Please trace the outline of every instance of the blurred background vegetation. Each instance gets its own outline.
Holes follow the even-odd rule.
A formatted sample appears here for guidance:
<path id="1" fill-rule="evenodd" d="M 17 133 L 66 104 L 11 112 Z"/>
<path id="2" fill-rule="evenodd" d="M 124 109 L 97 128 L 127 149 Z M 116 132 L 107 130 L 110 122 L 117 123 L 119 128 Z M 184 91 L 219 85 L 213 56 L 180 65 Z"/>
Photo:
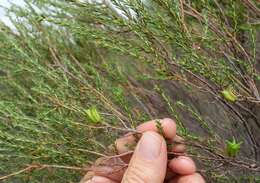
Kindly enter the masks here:
<path id="1" fill-rule="evenodd" d="M 106 152 L 107 146 L 126 131 L 147 120 L 168 117 L 175 119 L 178 125 L 178 134 L 183 137 L 188 146 L 188 154 L 197 160 L 200 172 L 205 176 L 208 182 L 260 182 L 259 174 L 260 170 L 260 94 L 260 54 L 259 49 L 260 3 L 256 0 L 193 0 L 155 0 L 151 1 L 129 0 L 94 1 L 66 0 L 26 0 L 24 8 L 14 4 L 6 10 L 14 27 L 8 27 L 2 21 L 0 28 L 0 182 L 78 182 L 84 173 L 83 168 L 89 166 L 98 157 Z M 98 116 L 91 118 L 89 110 L 93 110 Z"/>

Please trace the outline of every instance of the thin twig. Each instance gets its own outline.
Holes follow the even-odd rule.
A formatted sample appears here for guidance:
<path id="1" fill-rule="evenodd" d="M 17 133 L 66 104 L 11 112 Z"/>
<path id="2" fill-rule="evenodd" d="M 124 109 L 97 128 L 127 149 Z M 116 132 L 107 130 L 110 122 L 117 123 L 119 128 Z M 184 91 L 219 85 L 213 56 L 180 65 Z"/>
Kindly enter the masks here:
<path id="1" fill-rule="evenodd" d="M 0 177 L 0 180 L 3 180 L 8 179 L 15 176 L 23 173 L 26 172 L 30 171 L 36 167 L 30 166 L 27 167 L 16 172 L 12 173 L 11 174 Z"/>

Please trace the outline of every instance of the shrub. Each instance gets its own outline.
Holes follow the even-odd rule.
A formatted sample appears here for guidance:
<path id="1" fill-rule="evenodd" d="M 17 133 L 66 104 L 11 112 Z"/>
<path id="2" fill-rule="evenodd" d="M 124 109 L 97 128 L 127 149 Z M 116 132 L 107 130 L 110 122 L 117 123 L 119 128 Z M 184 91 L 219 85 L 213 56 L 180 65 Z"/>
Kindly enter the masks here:
<path id="1" fill-rule="evenodd" d="M 202 166 L 198 169 L 211 182 L 259 181 L 256 176 L 259 171 L 259 108 L 260 99 L 259 92 L 259 55 L 258 51 L 260 10 L 256 0 L 231 1 L 203 0 L 204 1 L 160 0 L 142 2 L 138 0 L 118 0 L 99 2 L 72 0 L 27 0 L 25 8 L 14 5 L 7 10 L 14 26 L 10 28 L 1 23 L 0 40 L 0 91 L 0 179 L 9 182 L 78 182 L 84 170 L 98 157 L 104 155 L 108 145 L 125 132 L 132 131 L 139 123 L 152 118 L 157 118 L 167 115 L 175 119 L 178 125 L 178 133 L 185 138 L 185 143 L 189 147 L 188 154 L 198 160 Z M 234 158 L 227 156 L 225 149 L 225 140 L 235 134 L 242 142 L 240 154 Z M 244 177 L 238 177 L 242 170 Z M 221 123 L 213 121 L 222 119 Z M 176 88 L 176 95 L 172 96 Z"/>

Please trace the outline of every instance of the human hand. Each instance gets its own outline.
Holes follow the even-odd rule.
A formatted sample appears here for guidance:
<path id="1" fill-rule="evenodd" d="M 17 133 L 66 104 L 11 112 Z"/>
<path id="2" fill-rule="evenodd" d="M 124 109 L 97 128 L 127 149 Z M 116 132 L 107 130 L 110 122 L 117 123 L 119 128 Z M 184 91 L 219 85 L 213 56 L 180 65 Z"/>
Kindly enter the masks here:
<path id="1" fill-rule="evenodd" d="M 127 168 L 122 168 L 118 171 L 114 171 L 114 168 L 110 167 L 113 162 L 106 162 L 106 166 L 101 167 L 102 171 L 100 171 L 100 167 L 95 171 L 90 172 L 82 179 L 81 183 L 120 183 L 118 182 L 127 183 L 161 183 L 165 182 L 172 183 L 205 183 L 205 182 L 201 175 L 196 172 L 196 167 L 194 162 L 190 157 L 180 156 L 171 160 L 168 160 L 167 155 L 167 148 L 165 139 L 157 133 L 156 121 L 149 121 L 139 126 L 137 129 L 142 135 L 136 146 L 133 154 L 127 154 L 130 146 L 135 144 L 136 138 L 132 135 L 127 135 L 117 140 L 115 144 L 119 154 L 126 154 L 120 157 L 121 160 L 129 164 Z M 165 137 L 171 141 L 178 141 L 182 138 L 176 136 L 176 125 L 173 120 L 166 118 L 161 121 Z M 178 144 L 171 149 L 171 151 L 180 154 L 184 153 L 185 148 L 184 145 Z"/>

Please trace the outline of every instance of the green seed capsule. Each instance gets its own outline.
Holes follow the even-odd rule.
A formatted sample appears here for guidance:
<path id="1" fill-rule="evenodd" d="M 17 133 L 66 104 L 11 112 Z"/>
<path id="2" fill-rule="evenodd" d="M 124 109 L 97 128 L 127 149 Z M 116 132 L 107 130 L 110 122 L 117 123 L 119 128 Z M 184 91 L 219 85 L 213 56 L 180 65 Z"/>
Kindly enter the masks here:
<path id="1" fill-rule="evenodd" d="M 233 137 L 233 140 L 231 141 L 226 141 L 226 152 L 229 157 L 236 157 L 240 150 L 242 142 L 240 142 L 238 143 Z"/>
<path id="2" fill-rule="evenodd" d="M 237 100 L 237 96 L 233 93 L 232 89 L 226 89 L 221 92 L 222 95 L 227 101 L 234 102 Z"/>
<path id="3" fill-rule="evenodd" d="M 85 111 L 89 120 L 93 123 L 99 123 L 102 119 L 99 113 L 96 108 L 97 107 L 92 107 L 90 108 Z"/>

